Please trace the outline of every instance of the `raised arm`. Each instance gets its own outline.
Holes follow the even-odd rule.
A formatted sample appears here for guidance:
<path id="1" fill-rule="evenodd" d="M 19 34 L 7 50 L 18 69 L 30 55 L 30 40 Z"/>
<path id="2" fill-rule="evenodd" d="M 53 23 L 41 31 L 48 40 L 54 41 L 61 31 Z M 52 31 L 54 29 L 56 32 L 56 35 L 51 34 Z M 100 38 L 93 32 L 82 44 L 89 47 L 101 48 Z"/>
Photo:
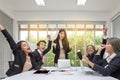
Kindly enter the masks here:
<path id="1" fill-rule="evenodd" d="M 107 34 L 108 28 L 107 27 L 103 27 L 103 39 L 102 44 L 106 44 Z"/>
<path id="2" fill-rule="evenodd" d="M 17 47 L 16 43 L 15 42 L 11 36 L 5 28 L 0 24 L 0 30 L 5 37 L 9 44 L 11 49 L 14 51 Z"/>
<path id="3" fill-rule="evenodd" d="M 106 45 L 107 39 L 107 34 L 108 28 L 107 27 L 103 27 L 103 37 L 102 44 L 105 45 Z M 105 50 L 104 48 L 101 52 L 100 56 L 101 56 L 102 59 L 105 52 Z"/>
<path id="4" fill-rule="evenodd" d="M 48 40 L 48 44 L 47 47 L 43 52 L 43 56 L 50 51 L 52 43 L 51 36 L 49 35 L 47 35 Z"/>
<path id="5" fill-rule="evenodd" d="M 78 44 L 77 50 L 77 54 L 80 60 L 82 60 L 82 54 L 80 50 L 81 50 L 81 46 L 79 45 Z"/>
<path id="6" fill-rule="evenodd" d="M 55 54 L 58 49 L 59 51 L 58 47 L 60 47 L 56 44 L 58 44 L 56 40 L 54 41 L 53 42 L 53 53 Z"/>
<path id="7" fill-rule="evenodd" d="M 98 72 L 104 76 L 109 76 L 117 71 L 120 67 L 120 56 L 115 57 L 110 63 L 108 63 L 106 67 L 101 66 L 92 62 L 85 56 L 84 55 L 82 60 L 92 67 L 93 70 Z"/>

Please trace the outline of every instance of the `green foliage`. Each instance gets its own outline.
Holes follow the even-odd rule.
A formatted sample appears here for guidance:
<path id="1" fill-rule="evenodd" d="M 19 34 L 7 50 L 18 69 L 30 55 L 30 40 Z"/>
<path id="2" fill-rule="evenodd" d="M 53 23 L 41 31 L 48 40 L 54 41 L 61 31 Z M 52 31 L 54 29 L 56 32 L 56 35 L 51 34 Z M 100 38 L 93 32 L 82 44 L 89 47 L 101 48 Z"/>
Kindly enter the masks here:
<path id="1" fill-rule="evenodd" d="M 33 36 L 35 35 L 30 34 L 29 37 L 29 41 L 33 43 L 36 43 L 37 41 L 37 39 Z"/>
<path id="2" fill-rule="evenodd" d="M 81 50 L 82 54 L 87 54 L 85 52 L 86 48 L 85 50 L 85 45 L 91 44 L 93 45 L 96 44 L 95 46 L 97 49 L 100 44 L 101 44 L 102 38 L 101 36 L 96 36 L 95 39 L 95 43 L 94 40 L 94 35 L 93 31 L 87 31 L 85 35 L 83 34 L 76 34 L 72 33 L 72 35 L 68 36 L 68 38 L 70 46 L 72 46 L 72 50 L 70 51 L 68 56 L 71 61 L 71 65 L 74 66 L 80 66 L 80 62 L 78 57 L 76 53 L 78 45 L 79 46 L 81 46 Z M 48 52 L 47 56 L 47 60 L 46 64 L 45 62 L 43 66 L 54 66 L 54 56 L 55 56 L 53 52 L 52 53 L 52 49 Z M 37 40 L 31 33 L 29 36 L 29 41 L 32 42 L 36 43 L 37 41 Z M 38 39 L 42 39 L 46 40 L 46 38 L 44 37 Z M 88 65 L 84 63 L 85 67 L 86 66 Z M 87 44 L 84 45 L 85 42 Z M 27 41 L 27 38 L 26 39 Z"/>

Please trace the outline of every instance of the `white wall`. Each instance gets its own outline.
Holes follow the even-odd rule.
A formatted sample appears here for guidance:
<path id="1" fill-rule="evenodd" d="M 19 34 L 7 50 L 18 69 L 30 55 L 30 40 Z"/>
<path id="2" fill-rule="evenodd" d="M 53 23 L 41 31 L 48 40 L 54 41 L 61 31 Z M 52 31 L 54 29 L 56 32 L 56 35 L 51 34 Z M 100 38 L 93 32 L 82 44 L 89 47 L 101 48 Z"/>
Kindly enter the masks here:
<path id="1" fill-rule="evenodd" d="M 74 21 L 72 20 L 79 21 L 105 21 L 110 19 L 110 13 L 106 12 L 101 12 L 87 11 L 41 11 L 43 12 L 37 11 L 27 11 L 23 12 L 16 12 L 14 13 L 15 15 L 16 20 L 21 21 L 26 21 L 41 20 L 43 21 L 48 20 L 63 20 L 61 21 L 65 20 L 69 20 L 67 21 L 71 20 Z"/>
<path id="2" fill-rule="evenodd" d="M 119 14 L 120 10 L 120 5 L 111 13 L 110 17 L 111 15 L 111 20 L 114 20 L 117 15 L 118 12 Z"/>
<path id="3" fill-rule="evenodd" d="M 3 77 L 5 77 L 5 74 L 8 69 L 9 65 L 8 67 L 8 60 L 9 62 L 12 58 L 11 54 L 12 54 L 11 50 L 8 44 L 8 43 L 5 38 L 0 31 L 0 78 Z M 12 28 L 13 24 L 13 20 L 1 11 L 0 12 L 0 25 L 1 23 L 4 27 L 5 25 L 5 27 L 12 36 L 13 33 L 13 29 L 12 31 L 13 27 Z"/>
<path id="4" fill-rule="evenodd" d="M 12 9 L 13 7 L 8 5 L 11 5 L 5 1 L 7 0 L 0 0 L 0 10 L 1 10 L 5 13 L 10 17 L 14 19 L 14 15 Z M 9 6 L 9 7 L 8 8 L 8 6 Z"/>

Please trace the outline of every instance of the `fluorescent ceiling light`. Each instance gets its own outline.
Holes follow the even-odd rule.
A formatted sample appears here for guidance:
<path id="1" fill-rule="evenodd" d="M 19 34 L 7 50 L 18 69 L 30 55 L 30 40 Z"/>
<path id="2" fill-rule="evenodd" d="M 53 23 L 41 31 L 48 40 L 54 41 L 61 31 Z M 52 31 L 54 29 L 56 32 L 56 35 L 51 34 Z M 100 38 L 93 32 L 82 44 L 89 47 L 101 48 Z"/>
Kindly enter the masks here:
<path id="1" fill-rule="evenodd" d="M 35 0 L 36 4 L 39 6 L 45 6 L 45 4 L 44 0 Z"/>
<path id="2" fill-rule="evenodd" d="M 86 2 L 86 0 L 77 0 L 77 5 L 80 6 L 78 5 L 84 6 Z"/>

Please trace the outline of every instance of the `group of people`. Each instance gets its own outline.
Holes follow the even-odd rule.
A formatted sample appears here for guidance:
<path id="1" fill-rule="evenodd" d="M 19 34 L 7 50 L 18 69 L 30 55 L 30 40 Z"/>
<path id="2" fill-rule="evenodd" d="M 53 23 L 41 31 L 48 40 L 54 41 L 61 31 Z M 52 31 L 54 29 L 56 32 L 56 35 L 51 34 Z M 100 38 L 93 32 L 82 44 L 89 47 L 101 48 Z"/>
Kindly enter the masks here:
<path id="1" fill-rule="evenodd" d="M 109 38 L 105 37 L 107 36 L 107 27 L 104 27 L 103 30 L 104 35 L 102 43 L 97 51 L 96 49 L 95 51 L 95 47 L 92 45 L 87 45 L 86 51 L 88 54 L 87 56 L 83 55 L 84 56 L 80 55 L 82 56 L 82 61 L 83 61 L 88 64 L 90 68 L 91 68 L 95 71 L 103 75 L 104 76 L 111 76 L 116 78 L 120 80 L 120 39 L 115 37 Z M 108 55 L 107 57 L 104 57 L 104 56 L 107 51 Z M 81 54 L 80 50 L 79 48 L 77 54 Z"/>
<path id="2" fill-rule="evenodd" d="M 44 68 L 41 68 L 41 67 L 44 62 L 43 56 L 48 53 L 48 52 L 51 48 L 52 43 L 51 36 L 49 35 L 47 35 L 48 41 L 48 45 L 46 49 L 46 41 L 44 40 L 40 40 L 37 44 L 37 50 L 36 48 L 33 52 L 31 49 L 28 43 L 27 42 L 22 40 L 17 43 L 14 40 L 5 28 L 0 24 L 0 30 L 5 37 L 9 44 L 11 49 L 14 56 L 14 59 L 13 63 L 6 73 L 7 76 L 11 76 L 22 72 L 31 70 L 33 69 L 37 70 L 41 69 L 39 70 L 44 70 Z M 56 67 L 57 65 L 58 59 L 66 59 L 68 58 L 68 54 L 67 53 L 72 49 L 69 46 L 69 42 L 68 42 L 66 33 L 64 29 L 61 29 L 59 32 L 59 33 L 57 37 L 54 41 L 53 44 L 53 53 L 55 54 L 55 58 L 54 61 Z"/>
<path id="3" fill-rule="evenodd" d="M 46 41 L 44 40 L 40 40 L 37 44 L 37 49 L 34 49 L 36 50 L 32 52 L 29 45 L 26 41 L 20 41 L 17 43 L 16 44 L 14 40 L 5 28 L 1 25 L 0 24 L 0 29 L 2 33 L 5 37 L 7 40 L 9 44 L 11 49 L 12 49 L 14 57 L 14 61 L 12 65 L 8 70 L 7 73 L 6 71 L 7 76 L 11 76 L 22 72 L 31 70 L 32 69 L 39 70 L 43 70 L 45 69 L 40 66 L 44 63 L 43 58 L 43 56 L 48 53 L 48 52 L 51 48 L 52 44 L 53 45 L 53 53 L 55 54 L 54 63 L 56 67 L 59 59 L 68 59 L 68 54 L 71 50 L 72 49 L 69 45 L 69 40 L 68 42 L 67 35 L 65 29 L 60 29 L 57 37 L 52 43 L 51 36 L 49 35 L 47 35 L 48 41 L 48 45 L 46 49 Z M 89 54 L 86 56 L 82 56 L 81 54 L 82 59 L 82 61 L 86 62 L 89 66 L 91 68 L 95 71 L 96 71 L 105 76 L 111 76 L 120 79 L 120 39 L 112 37 L 113 38 L 106 39 L 108 38 L 103 38 L 103 42 L 100 46 L 100 48 L 96 51 L 94 46 L 92 45 L 88 45 L 86 51 Z M 105 37 L 107 34 L 107 28 L 104 28 L 103 30 Z M 109 56 L 105 58 L 103 58 L 105 51 L 109 54 Z M 81 55 L 80 48 L 77 53 L 80 53 Z"/>

